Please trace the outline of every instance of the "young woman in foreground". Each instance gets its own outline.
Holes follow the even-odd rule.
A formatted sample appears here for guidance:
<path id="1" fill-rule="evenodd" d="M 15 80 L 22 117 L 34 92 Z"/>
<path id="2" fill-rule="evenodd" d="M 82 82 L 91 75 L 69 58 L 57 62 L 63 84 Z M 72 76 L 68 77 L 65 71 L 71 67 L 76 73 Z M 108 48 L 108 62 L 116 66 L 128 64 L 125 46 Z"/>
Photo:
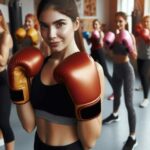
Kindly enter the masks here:
<path id="1" fill-rule="evenodd" d="M 33 55 L 33 58 L 38 58 L 34 61 L 40 60 L 38 64 L 40 71 L 36 74 L 32 80 L 30 99 L 23 97 L 23 100 L 19 100 L 19 105 L 17 107 L 18 114 L 23 126 L 27 132 L 32 132 L 36 128 L 34 150 L 88 150 L 94 147 L 95 143 L 101 132 L 101 99 L 103 94 L 104 86 L 103 88 L 104 76 L 103 71 L 101 66 L 93 61 L 93 59 L 84 51 L 84 47 L 82 44 L 80 29 L 80 22 L 74 0 L 44 0 L 39 4 L 38 13 L 37 13 L 41 29 L 41 34 L 43 38 L 49 46 L 51 50 L 51 56 L 46 57 L 43 64 L 43 59 L 39 52 L 32 49 L 30 49 L 30 55 Z M 26 66 L 27 70 L 30 75 L 33 74 L 34 63 L 30 65 L 30 58 L 25 56 L 22 60 L 25 65 L 13 59 L 18 58 L 21 52 L 12 58 L 9 68 L 11 70 L 9 74 L 10 78 L 17 78 L 15 75 L 12 77 L 12 72 L 18 67 L 19 72 L 21 72 L 19 65 Z M 14 90 L 14 83 L 10 85 L 12 90 L 12 94 L 18 90 Z M 27 58 L 29 63 L 27 63 L 23 60 Z M 15 98 L 11 98 L 18 102 Z M 23 87 L 21 92 L 24 92 Z"/>

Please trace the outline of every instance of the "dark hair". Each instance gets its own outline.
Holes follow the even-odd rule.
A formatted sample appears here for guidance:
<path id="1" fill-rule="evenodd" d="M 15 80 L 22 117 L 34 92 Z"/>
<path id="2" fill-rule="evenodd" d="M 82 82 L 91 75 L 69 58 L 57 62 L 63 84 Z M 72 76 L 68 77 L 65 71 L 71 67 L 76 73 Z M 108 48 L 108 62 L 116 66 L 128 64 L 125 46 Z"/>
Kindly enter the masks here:
<path id="1" fill-rule="evenodd" d="M 73 22 L 76 21 L 77 17 L 79 17 L 79 16 L 76 4 L 74 0 L 41 0 L 38 7 L 37 12 L 37 16 L 39 20 L 41 14 L 44 10 L 48 8 L 52 8 L 57 11 L 69 17 L 70 17 Z M 81 31 L 81 27 L 79 27 L 79 28 L 75 33 L 75 40 L 78 47 L 81 51 L 84 51 L 85 50 L 83 40 Z"/>
<path id="2" fill-rule="evenodd" d="M 120 12 L 116 12 L 115 17 L 120 16 L 126 21 L 127 21 L 127 14 L 125 12 L 119 11 Z M 128 30 L 128 23 L 127 23 L 125 28 Z"/>

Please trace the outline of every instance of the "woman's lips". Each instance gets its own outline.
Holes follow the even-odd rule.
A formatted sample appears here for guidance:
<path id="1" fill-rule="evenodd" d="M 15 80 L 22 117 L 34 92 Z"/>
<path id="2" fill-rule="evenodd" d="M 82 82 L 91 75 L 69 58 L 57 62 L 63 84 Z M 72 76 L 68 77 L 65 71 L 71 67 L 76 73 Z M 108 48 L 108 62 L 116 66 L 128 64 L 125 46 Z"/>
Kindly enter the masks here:
<path id="1" fill-rule="evenodd" d="M 50 47 L 54 47 L 58 46 L 59 42 L 52 42 L 48 45 L 50 45 Z"/>

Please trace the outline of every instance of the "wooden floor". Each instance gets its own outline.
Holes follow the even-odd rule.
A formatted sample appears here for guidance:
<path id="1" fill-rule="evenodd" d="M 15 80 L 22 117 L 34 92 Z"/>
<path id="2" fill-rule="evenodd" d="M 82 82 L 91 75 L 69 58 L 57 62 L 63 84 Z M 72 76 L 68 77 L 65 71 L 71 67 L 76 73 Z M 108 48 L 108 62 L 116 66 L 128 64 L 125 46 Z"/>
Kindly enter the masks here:
<path id="1" fill-rule="evenodd" d="M 101 136 L 98 140 L 96 146 L 93 150 L 121 150 L 125 141 L 127 140 L 128 134 L 129 128 L 128 130 L 127 114 L 126 109 L 124 103 L 124 99 L 123 95 L 121 101 L 120 114 L 119 112 L 121 119 L 119 122 L 110 124 L 111 125 L 104 125 L 102 128 L 102 132 Z M 134 106 L 136 111 L 137 119 L 137 129 L 136 127 L 138 145 L 135 150 L 150 150 L 150 143 L 149 145 L 150 139 L 150 105 L 146 108 L 139 108 L 139 104 L 143 99 L 142 89 L 141 91 L 135 91 L 134 94 Z M 12 107 L 11 119 L 11 123 L 15 134 L 16 142 L 16 146 L 15 150 L 33 150 L 34 132 L 33 134 L 29 134 L 27 133 L 23 130 L 16 114 L 16 110 L 14 104 Z M 104 118 L 109 115 L 112 111 L 112 101 L 108 101 L 107 98 L 111 93 L 112 91 L 109 84 L 107 80 L 106 81 L 106 88 L 104 101 L 102 105 L 102 109 L 103 118 Z M 112 63 L 107 61 L 110 73 L 112 73 Z M 138 79 L 136 79 L 135 86 L 135 88 L 141 85 Z M 4 147 L 0 147 L 0 150 L 4 150 Z"/>

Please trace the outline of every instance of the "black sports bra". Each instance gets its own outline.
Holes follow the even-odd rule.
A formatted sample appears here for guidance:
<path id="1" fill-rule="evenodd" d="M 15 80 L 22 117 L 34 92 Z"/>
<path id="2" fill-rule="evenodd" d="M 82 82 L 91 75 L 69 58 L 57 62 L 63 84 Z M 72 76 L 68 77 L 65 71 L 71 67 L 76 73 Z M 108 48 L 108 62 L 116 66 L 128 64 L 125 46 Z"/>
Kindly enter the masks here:
<path id="1" fill-rule="evenodd" d="M 127 55 L 128 53 L 128 49 L 122 44 L 117 43 L 119 42 L 114 42 L 114 43 L 112 47 L 113 52 L 114 54 Z"/>
<path id="2" fill-rule="evenodd" d="M 31 102 L 34 109 L 38 111 L 37 115 L 46 119 L 46 118 L 50 118 L 46 120 L 48 120 L 54 122 L 59 122 L 59 118 L 57 121 L 54 119 L 58 117 L 69 118 L 72 120 L 76 119 L 75 116 L 75 108 L 71 98 L 64 84 L 46 85 L 42 84 L 40 76 L 41 76 L 41 71 L 36 75 L 32 82 L 31 91 Z M 44 64 L 47 62 L 48 58 L 46 58 L 46 60 Z M 49 116 L 53 116 L 53 119 L 51 120 L 52 117 Z M 68 123 L 67 123 L 65 124 L 70 124 Z"/>

